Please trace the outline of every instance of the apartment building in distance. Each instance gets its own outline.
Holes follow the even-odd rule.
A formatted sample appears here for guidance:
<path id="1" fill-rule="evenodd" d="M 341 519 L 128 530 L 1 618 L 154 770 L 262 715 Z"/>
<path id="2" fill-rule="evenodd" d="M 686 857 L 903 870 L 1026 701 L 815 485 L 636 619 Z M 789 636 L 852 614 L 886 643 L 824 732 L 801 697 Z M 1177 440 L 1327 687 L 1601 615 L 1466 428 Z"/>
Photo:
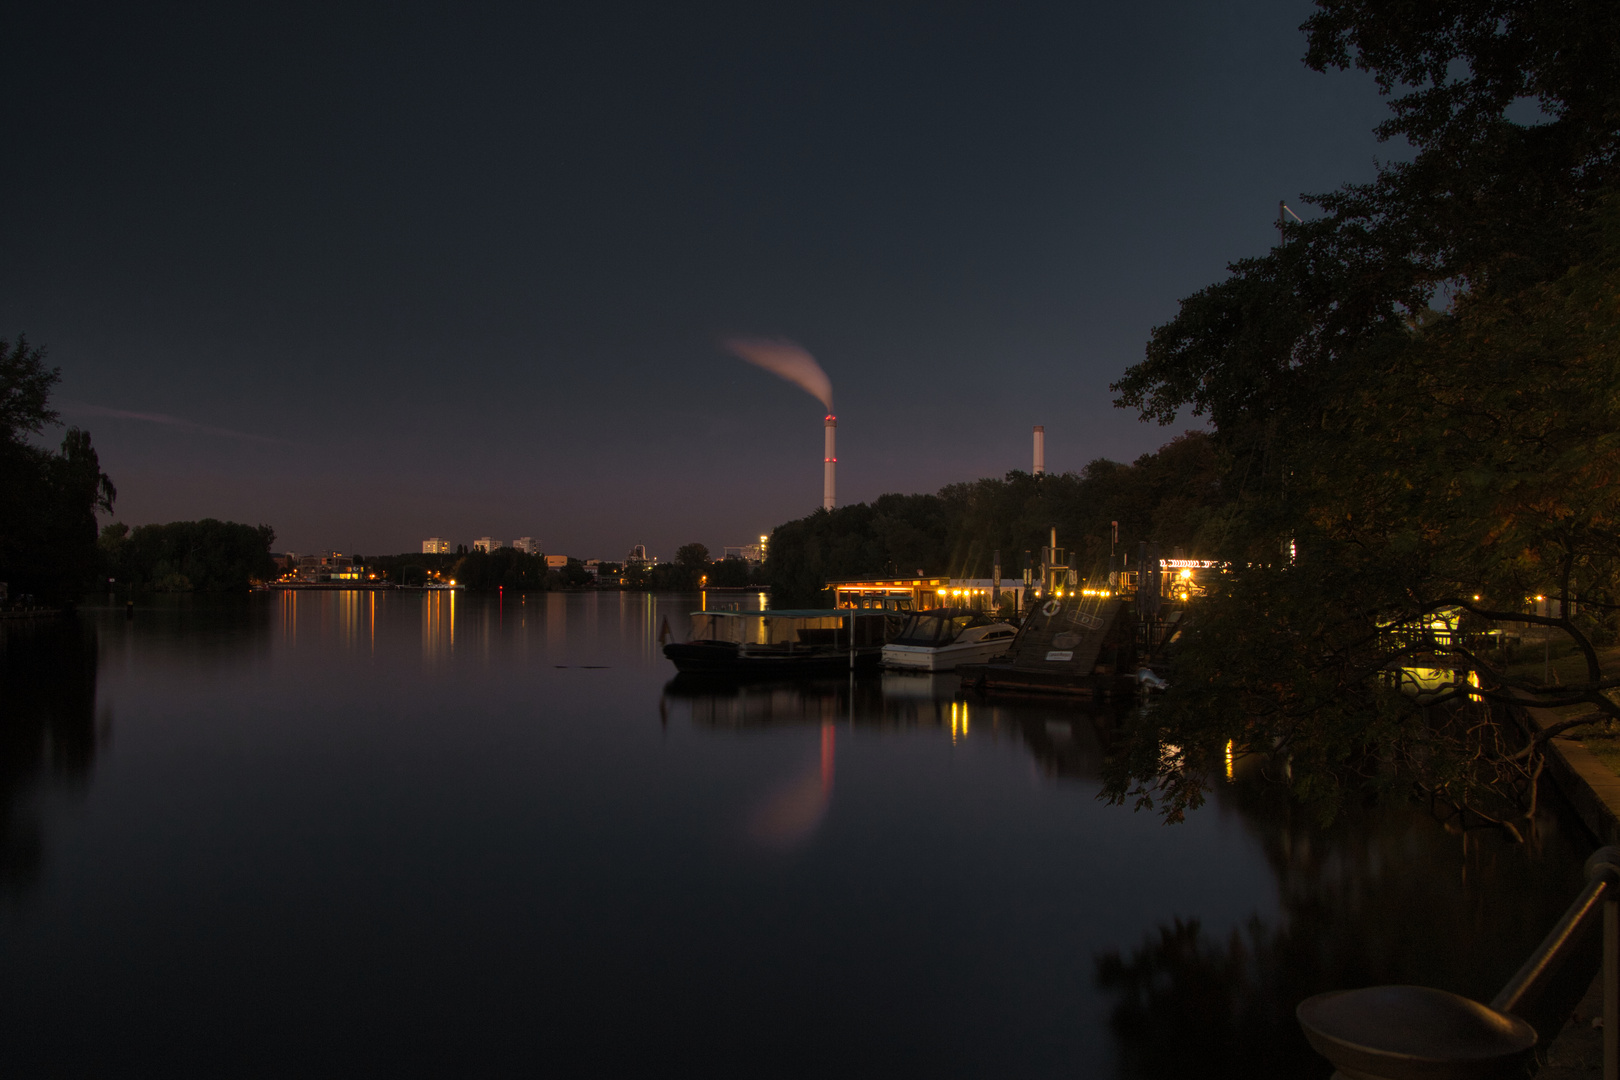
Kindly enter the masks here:
<path id="1" fill-rule="evenodd" d="M 538 542 L 532 537 L 525 536 L 519 538 L 513 542 L 512 547 L 516 550 L 527 554 L 534 555 L 541 554 Z"/>
<path id="2" fill-rule="evenodd" d="M 500 541 L 486 536 L 475 541 L 473 545 L 474 549 L 489 553 L 505 545 Z"/>
<path id="3" fill-rule="evenodd" d="M 452 548 L 449 541 L 440 537 L 430 537 L 422 542 L 422 554 L 449 554 Z"/>

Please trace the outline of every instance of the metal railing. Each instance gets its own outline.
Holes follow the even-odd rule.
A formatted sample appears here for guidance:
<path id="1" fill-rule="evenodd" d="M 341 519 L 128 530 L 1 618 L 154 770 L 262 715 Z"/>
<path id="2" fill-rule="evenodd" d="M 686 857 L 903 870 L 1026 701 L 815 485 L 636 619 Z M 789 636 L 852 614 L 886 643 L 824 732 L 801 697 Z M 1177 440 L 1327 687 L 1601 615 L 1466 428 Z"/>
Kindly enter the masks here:
<path id="1" fill-rule="evenodd" d="M 1338 1076 L 1390 1080 L 1424 1077 L 1470 1078 L 1525 1077 L 1536 1045 L 1550 1043 L 1589 985 L 1599 961 L 1594 940 L 1601 932 L 1603 1080 L 1620 1080 L 1620 846 L 1599 848 L 1586 862 L 1587 883 L 1554 928 L 1488 1006 L 1454 994 L 1423 987 L 1389 986 L 1319 994 L 1301 1003 L 1295 1013 L 1311 1045 L 1339 1070 Z"/>

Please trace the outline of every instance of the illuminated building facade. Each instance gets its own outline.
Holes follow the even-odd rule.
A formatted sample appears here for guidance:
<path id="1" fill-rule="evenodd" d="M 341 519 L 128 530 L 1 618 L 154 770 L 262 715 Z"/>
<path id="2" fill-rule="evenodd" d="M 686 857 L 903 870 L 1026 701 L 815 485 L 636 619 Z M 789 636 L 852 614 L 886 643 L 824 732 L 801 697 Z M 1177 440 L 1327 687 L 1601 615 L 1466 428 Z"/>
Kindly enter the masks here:
<path id="1" fill-rule="evenodd" d="M 761 535 L 758 543 L 724 547 L 722 557 L 726 559 L 741 559 L 750 563 L 760 563 L 764 561 L 768 539 L 768 536 Z"/>
<path id="2" fill-rule="evenodd" d="M 502 542 L 487 536 L 474 541 L 473 549 L 488 553 L 493 551 L 500 547 L 504 546 Z"/>
<path id="3" fill-rule="evenodd" d="M 298 560 L 298 582 L 305 584 L 338 584 L 361 581 L 365 577 L 363 569 L 355 564 L 353 558 L 336 552 L 323 556 L 301 556 Z"/>
<path id="4" fill-rule="evenodd" d="M 422 542 L 422 554 L 449 554 L 452 548 L 449 541 L 440 537 L 430 537 Z"/>
<path id="5" fill-rule="evenodd" d="M 915 577 L 841 581 L 829 583 L 837 608 L 847 608 L 910 611 L 949 607 L 984 609 L 992 609 L 995 586 L 991 579 L 975 579 L 919 576 Z M 1023 606 L 1023 586 L 1020 582 L 1004 580 L 999 589 L 999 600 L 1021 610 Z"/>

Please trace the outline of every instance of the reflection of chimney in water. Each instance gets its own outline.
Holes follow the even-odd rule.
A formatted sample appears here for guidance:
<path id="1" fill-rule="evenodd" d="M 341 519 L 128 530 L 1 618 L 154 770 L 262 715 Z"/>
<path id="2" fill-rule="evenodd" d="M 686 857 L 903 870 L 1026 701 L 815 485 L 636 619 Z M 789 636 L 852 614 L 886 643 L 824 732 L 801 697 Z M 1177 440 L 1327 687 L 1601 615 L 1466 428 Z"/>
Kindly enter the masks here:
<path id="1" fill-rule="evenodd" d="M 1044 474 L 1044 425 L 1036 425 L 1033 430 L 1033 475 L 1038 476 Z"/>
<path id="2" fill-rule="evenodd" d="M 824 487 L 823 507 L 829 511 L 836 506 L 835 489 L 836 451 L 835 440 L 837 421 L 835 415 L 828 414 L 825 419 Z"/>

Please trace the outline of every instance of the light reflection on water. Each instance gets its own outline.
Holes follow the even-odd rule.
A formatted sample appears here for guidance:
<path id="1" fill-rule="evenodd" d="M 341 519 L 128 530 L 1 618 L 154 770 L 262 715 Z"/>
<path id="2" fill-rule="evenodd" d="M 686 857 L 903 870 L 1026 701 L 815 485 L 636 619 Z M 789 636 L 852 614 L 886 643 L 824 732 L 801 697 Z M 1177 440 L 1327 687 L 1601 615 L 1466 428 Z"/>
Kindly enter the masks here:
<path id="1" fill-rule="evenodd" d="M 121 1073 L 354 1075 L 515 1072 L 824 1074 L 1205 1075 L 1314 1071 L 1290 1019 L 1293 1002 L 1319 988 L 1416 981 L 1488 998 L 1576 891 L 1586 845 L 1546 818 L 1534 845 L 1451 835 L 1408 806 L 1357 811 L 1326 831 L 1297 819 L 1269 788 L 1239 779 L 1179 828 L 1096 801 L 1111 716 L 1057 704 L 962 701 L 952 677 L 908 674 L 721 687 L 673 679 L 658 638 L 686 636 L 689 610 L 745 597 L 546 594 L 488 597 L 433 592 L 153 598 L 129 621 L 117 606 L 87 611 L 80 623 L 1 629 L 0 692 L 0 1065 L 8 1075 Z"/>

